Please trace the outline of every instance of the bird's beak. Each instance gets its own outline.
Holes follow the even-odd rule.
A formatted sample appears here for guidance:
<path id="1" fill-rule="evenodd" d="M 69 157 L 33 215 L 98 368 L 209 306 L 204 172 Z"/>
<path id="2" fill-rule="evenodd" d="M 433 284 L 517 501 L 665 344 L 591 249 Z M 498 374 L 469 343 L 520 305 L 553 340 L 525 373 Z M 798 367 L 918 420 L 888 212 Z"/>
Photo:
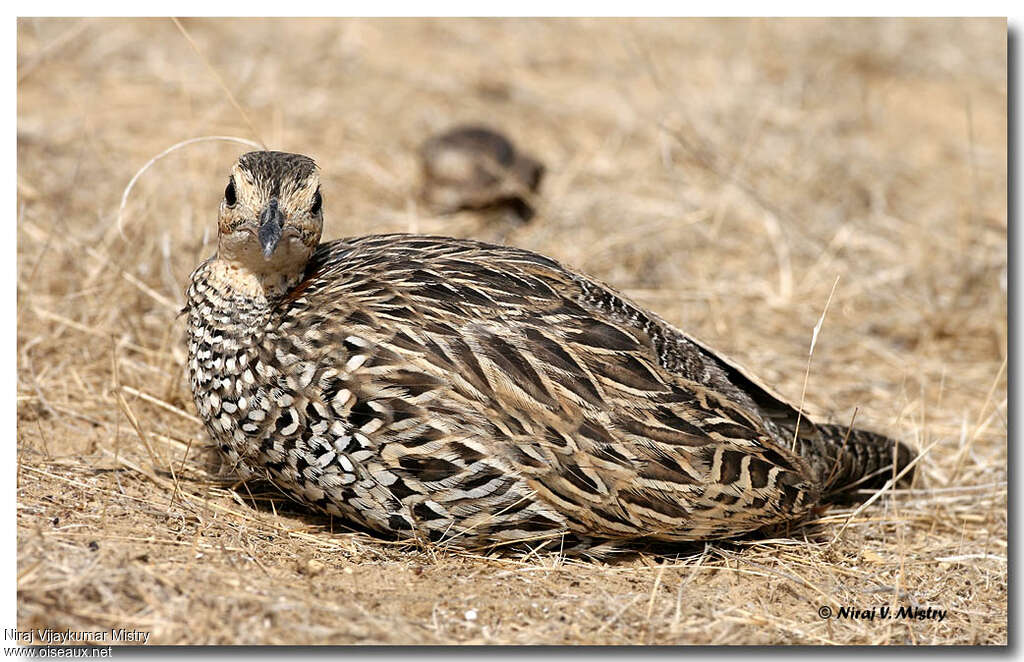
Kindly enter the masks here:
<path id="1" fill-rule="evenodd" d="M 277 246 L 282 234 L 282 228 L 286 219 L 278 207 L 278 198 L 272 198 L 260 214 L 260 226 L 258 232 L 258 238 L 266 260 L 270 258 Z"/>

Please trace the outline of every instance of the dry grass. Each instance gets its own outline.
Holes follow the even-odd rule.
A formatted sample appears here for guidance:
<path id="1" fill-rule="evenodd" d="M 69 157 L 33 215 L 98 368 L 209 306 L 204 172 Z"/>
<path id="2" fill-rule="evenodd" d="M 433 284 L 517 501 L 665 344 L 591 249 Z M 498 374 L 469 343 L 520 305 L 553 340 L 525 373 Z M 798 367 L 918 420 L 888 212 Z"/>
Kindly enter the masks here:
<path id="1" fill-rule="evenodd" d="M 169 20 L 20 20 L 18 34 L 18 626 L 151 631 L 150 643 L 691 643 L 994 644 L 1007 642 L 1006 400 L 1006 28 L 1002 20 L 852 21 L 421 21 L 182 21 L 206 62 Z M 814 352 L 806 397 L 811 414 L 862 423 L 928 449 L 911 490 L 887 494 L 863 510 L 835 508 L 784 536 L 628 555 L 605 564 L 544 555 L 526 558 L 486 557 L 384 543 L 218 475 L 182 375 L 181 292 L 192 267 L 210 252 L 216 206 L 239 145 L 203 142 L 176 151 L 144 173 L 127 201 L 124 239 L 116 223 L 122 190 L 140 165 L 175 142 L 224 133 L 315 156 L 324 169 L 328 237 L 408 229 L 502 240 L 551 255 L 616 285 L 678 325 L 739 360 L 795 401 L 802 392 L 810 336 L 837 276 L 841 277 Z M 437 219 L 417 210 L 415 146 L 430 133 L 456 121 L 482 118 L 504 129 L 550 166 L 538 219 L 522 228 L 494 227 L 469 214 Z M 949 610 L 944 621 L 820 619 L 820 607 L 931 606 Z M 239 113 L 210 68 L 238 100 Z"/>

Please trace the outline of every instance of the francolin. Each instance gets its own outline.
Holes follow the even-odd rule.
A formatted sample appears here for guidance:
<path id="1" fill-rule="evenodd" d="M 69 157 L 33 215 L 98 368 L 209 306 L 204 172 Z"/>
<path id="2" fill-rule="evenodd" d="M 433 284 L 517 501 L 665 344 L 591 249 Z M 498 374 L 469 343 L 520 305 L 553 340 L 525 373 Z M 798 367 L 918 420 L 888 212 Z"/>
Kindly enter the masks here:
<path id="1" fill-rule="evenodd" d="M 429 207 L 440 213 L 450 213 L 464 209 L 511 209 L 521 221 L 529 221 L 535 214 L 533 202 L 544 174 L 545 167 L 534 158 L 517 150 L 511 141 L 499 132 L 483 126 L 460 125 L 433 137 L 425 142 L 420 149 L 423 179 L 422 197 Z"/>
<path id="2" fill-rule="evenodd" d="M 317 166 L 309 157 L 272 151 L 245 153 L 233 167 L 220 208 L 217 252 L 194 271 L 187 294 L 188 372 L 196 406 L 213 440 L 242 475 L 266 478 L 300 502 L 384 534 L 469 548 L 537 540 L 567 551 L 637 541 L 690 541 L 732 537 L 799 518 L 820 504 L 855 488 L 879 489 L 914 458 L 910 448 L 873 432 L 811 421 L 726 359 L 609 287 L 537 253 L 454 238 L 400 234 L 363 236 L 322 243 L 323 203 Z"/>

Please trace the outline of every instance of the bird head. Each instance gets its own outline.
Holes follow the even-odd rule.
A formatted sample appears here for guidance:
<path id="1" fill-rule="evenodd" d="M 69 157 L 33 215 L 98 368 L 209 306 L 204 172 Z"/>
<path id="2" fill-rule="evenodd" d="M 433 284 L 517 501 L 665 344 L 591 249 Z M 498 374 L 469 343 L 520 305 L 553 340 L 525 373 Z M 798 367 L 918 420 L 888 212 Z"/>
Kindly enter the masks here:
<path id="1" fill-rule="evenodd" d="M 301 274 L 320 239 L 323 225 L 322 204 L 318 168 L 312 159 L 303 155 L 272 151 L 256 151 L 243 154 L 234 165 L 219 210 L 218 257 L 260 276 L 280 276 L 288 281 Z"/>

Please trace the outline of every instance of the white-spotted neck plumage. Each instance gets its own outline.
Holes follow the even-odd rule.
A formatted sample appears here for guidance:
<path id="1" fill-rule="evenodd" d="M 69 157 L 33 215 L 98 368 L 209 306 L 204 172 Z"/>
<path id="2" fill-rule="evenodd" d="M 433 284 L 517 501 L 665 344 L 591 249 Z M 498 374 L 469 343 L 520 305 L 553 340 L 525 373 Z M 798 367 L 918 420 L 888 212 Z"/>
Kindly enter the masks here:
<path id="1" fill-rule="evenodd" d="M 374 235 L 320 243 L 322 203 L 316 166 L 306 157 L 276 152 L 244 154 L 235 165 L 220 213 L 218 253 L 195 270 L 187 293 L 189 378 L 196 405 L 210 435 L 241 473 L 269 479 L 300 502 L 385 534 L 469 547 L 532 541 L 572 550 L 633 540 L 685 541 L 731 537 L 798 518 L 827 498 L 855 487 L 877 488 L 913 458 L 907 446 L 871 432 L 813 423 L 732 363 L 607 286 L 534 252 L 451 238 L 413 235 Z"/>

